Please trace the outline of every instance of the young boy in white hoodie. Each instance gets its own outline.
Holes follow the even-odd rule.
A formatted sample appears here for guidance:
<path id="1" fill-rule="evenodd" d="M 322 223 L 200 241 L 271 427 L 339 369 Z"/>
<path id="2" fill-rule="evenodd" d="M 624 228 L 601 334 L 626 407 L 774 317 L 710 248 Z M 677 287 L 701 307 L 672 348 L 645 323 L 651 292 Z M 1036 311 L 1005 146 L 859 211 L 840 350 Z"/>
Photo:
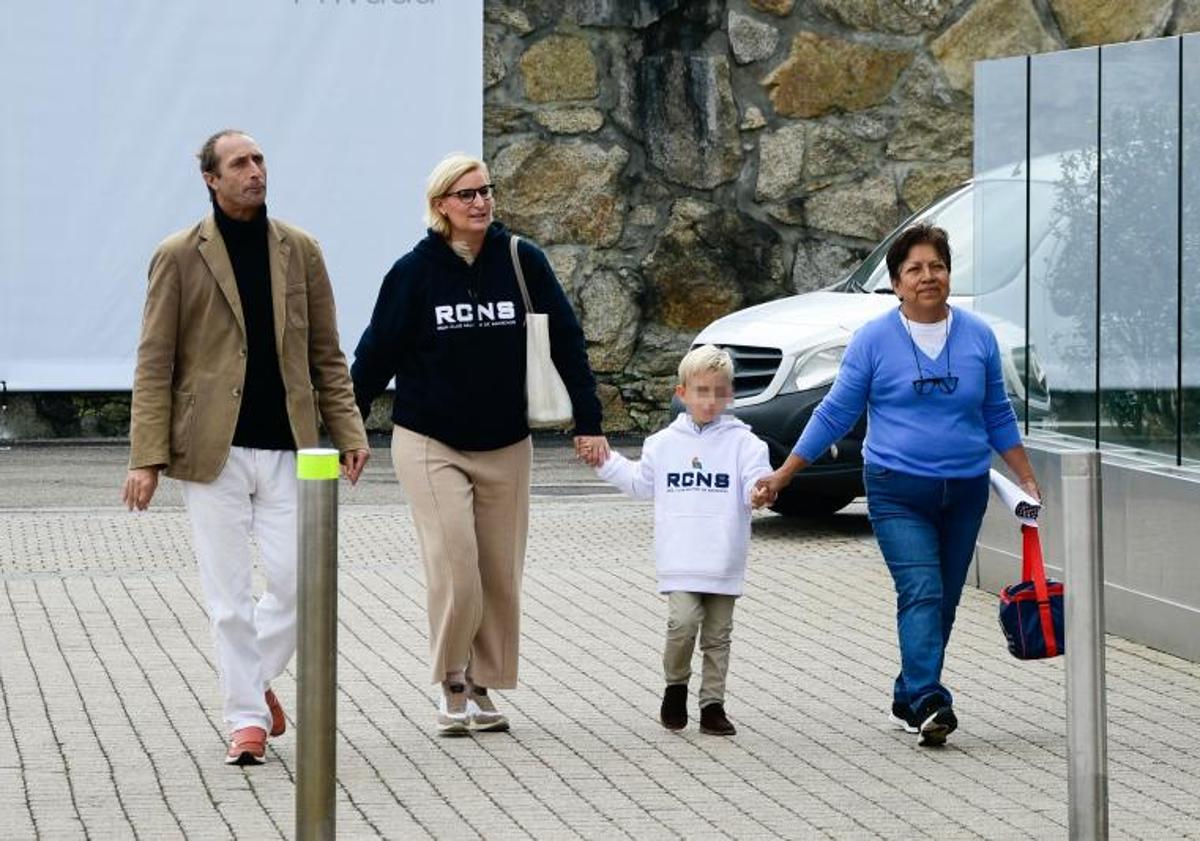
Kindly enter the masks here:
<path id="1" fill-rule="evenodd" d="M 687 410 L 664 429 L 645 439 L 640 461 L 632 462 L 615 452 L 597 469 L 598 475 L 632 497 L 655 500 L 655 554 L 659 593 L 668 594 L 668 621 L 663 663 L 666 682 L 660 713 L 662 726 L 675 731 L 686 727 L 688 682 L 697 632 L 704 656 L 699 696 L 701 733 L 731 736 L 737 731 L 724 712 L 724 695 L 735 599 L 742 593 L 750 531 L 750 509 L 767 503 L 766 495 L 756 490 L 756 481 L 771 472 L 766 445 L 742 421 L 723 413 L 733 399 L 733 363 L 728 353 L 709 344 L 691 350 L 681 361 L 676 392 Z"/>

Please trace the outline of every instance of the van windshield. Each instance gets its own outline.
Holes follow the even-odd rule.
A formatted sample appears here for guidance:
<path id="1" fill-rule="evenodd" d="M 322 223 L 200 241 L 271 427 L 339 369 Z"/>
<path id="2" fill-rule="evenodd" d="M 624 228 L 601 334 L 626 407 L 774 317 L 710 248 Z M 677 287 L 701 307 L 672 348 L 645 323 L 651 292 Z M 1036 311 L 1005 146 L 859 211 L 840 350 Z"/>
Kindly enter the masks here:
<path id="1" fill-rule="evenodd" d="M 914 223 L 925 222 L 947 230 L 952 254 L 952 295 L 971 296 L 993 291 L 1009 282 L 1025 265 L 1025 232 L 1022 224 L 1007 226 L 992 225 L 993 237 L 988 243 L 987 278 L 976 277 L 976 251 L 973 233 L 976 208 L 976 190 L 987 190 L 985 212 L 993 217 L 1021 220 L 1026 212 L 1024 182 L 1012 181 L 977 182 L 965 186 L 916 214 L 895 230 L 863 261 L 841 288 L 845 291 L 892 292 L 886 264 L 887 249 L 903 230 Z M 1031 248 L 1035 248 L 1047 231 L 1047 218 L 1052 202 L 1035 200 L 1032 204 Z M 1047 191 L 1051 185 L 1036 182 L 1030 186 L 1035 194 Z"/>

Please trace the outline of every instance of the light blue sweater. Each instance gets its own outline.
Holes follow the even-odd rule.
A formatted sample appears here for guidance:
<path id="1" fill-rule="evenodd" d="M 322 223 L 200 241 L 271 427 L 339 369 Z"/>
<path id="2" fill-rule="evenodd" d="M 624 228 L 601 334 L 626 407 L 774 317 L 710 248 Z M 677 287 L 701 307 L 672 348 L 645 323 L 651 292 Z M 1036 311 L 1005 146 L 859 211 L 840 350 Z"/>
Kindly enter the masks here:
<path id="1" fill-rule="evenodd" d="M 955 307 L 947 343 L 933 361 L 914 346 L 898 309 L 869 321 L 851 339 L 833 387 L 817 407 L 792 451 L 811 463 L 851 429 L 865 408 L 869 412 L 864 454 L 866 463 L 914 475 L 938 478 L 968 478 L 988 473 L 992 450 L 1002 453 L 1021 442 L 1016 418 L 1005 391 L 998 344 L 990 327 L 976 314 Z M 915 392 L 914 379 L 945 376 L 948 372 L 959 379 L 956 390 L 949 395 L 934 387 L 924 396 Z"/>

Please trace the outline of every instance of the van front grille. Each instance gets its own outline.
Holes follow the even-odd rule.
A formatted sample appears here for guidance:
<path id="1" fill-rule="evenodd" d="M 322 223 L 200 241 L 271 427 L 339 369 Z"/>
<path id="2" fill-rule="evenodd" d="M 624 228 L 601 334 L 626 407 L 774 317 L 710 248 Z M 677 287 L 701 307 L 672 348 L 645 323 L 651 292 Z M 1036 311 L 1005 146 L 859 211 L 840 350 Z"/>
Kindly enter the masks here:
<path id="1" fill-rule="evenodd" d="M 734 392 L 737 399 L 753 397 L 763 392 L 775 376 L 782 361 L 782 352 L 778 349 L 773 348 L 730 345 L 717 345 L 728 352 L 733 359 L 735 375 L 734 380 Z"/>

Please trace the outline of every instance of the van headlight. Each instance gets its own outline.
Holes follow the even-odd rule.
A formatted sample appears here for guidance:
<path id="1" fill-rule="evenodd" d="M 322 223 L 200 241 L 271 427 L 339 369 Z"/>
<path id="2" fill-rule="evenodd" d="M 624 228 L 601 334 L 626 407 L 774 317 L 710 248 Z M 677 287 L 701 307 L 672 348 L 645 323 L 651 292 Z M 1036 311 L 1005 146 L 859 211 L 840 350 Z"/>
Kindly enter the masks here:
<path id="1" fill-rule="evenodd" d="M 808 390 L 829 384 L 836 378 L 846 347 L 845 343 L 821 348 L 808 352 L 798 358 L 779 393 L 789 393 Z"/>

